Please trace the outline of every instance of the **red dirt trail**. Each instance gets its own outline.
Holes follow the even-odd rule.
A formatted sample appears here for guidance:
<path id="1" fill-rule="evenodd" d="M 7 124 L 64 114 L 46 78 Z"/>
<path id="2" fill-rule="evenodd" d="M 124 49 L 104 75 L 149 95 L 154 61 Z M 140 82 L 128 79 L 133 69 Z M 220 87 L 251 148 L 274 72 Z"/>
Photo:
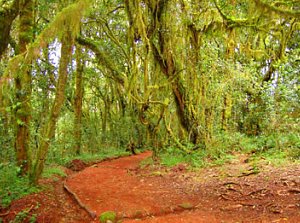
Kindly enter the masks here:
<path id="1" fill-rule="evenodd" d="M 164 183 L 164 179 L 160 177 L 157 179 L 149 177 L 137 177 L 133 172 L 138 169 L 140 161 L 152 155 L 149 151 L 135 156 L 127 157 L 101 163 L 88 168 L 68 178 L 65 184 L 77 197 L 84 206 L 91 212 L 98 216 L 103 212 L 108 211 L 116 211 L 120 219 L 130 219 L 143 218 L 151 216 L 160 216 L 184 210 L 180 205 L 187 204 L 189 209 L 199 204 L 199 199 L 194 195 L 183 190 L 179 186 L 177 189 L 172 185 Z M 130 222 L 129 220 L 124 222 Z"/>
<path id="2" fill-rule="evenodd" d="M 231 176 L 222 178 L 220 169 L 207 169 L 196 175 L 187 171 L 185 166 L 179 166 L 172 169 L 160 168 L 162 169 L 140 168 L 140 162 L 152 155 L 149 151 L 138 155 L 103 162 L 87 168 L 67 178 L 65 185 L 76 198 L 82 206 L 86 208 L 95 218 L 92 222 L 98 222 L 98 216 L 105 211 L 113 211 L 117 213 L 118 218 L 122 219 L 124 223 L 137 222 L 178 223 L 250 222 L 300 222 L 300 190 L 296 189 L 300 184 L 300 171 L 299 167 L 283 170 L 277 169 L 264 173 L 256 175 L 247 174 L 236 177 Z M 242 168 L 239 163 L 237 168 Z"/>
<path id="3" fill-rule="evenodd" d="M 249 154 L 233 154 L 234 158 L 229 162 L 221 166 L 211 166 L 206 168 L 190 171 L 188 165 L 183 163 L 171 168 L 162 165 L 158 163 L 154 164 L 150 161 L 151 152 L 146 152 L 138 155 L 104 161 L 90 166 L 79 172 L 75 172 L 69 169 L 64 169 L 69 177 L 64 178 L 52 176 L 51 178 L 42 179 L 40 183 L 46 189 L 40 192 L 26 196 L 18 200 L 13 201 L 9 207 L 5 208 L 0 207 L 0 222 L 7 223 L 15 222 L 30 223 L 34 218 L 36 223 L 99 223 L 98 216 L 105 211 L 115 211 L 118 215 L 119 223 L 219 223 L 279 223 L 283 222 L 300 223 L 300 163 L 290 163 L 276 167 L 264 159 L 254 163 L 248 162 Z M 86 166 L 81 160 L 75 160 L 72 167 L 78 171 Z M 23 220 L 18 219 L 23 212 Z M 140 163 L 145 160 L 142 165 Z"/>

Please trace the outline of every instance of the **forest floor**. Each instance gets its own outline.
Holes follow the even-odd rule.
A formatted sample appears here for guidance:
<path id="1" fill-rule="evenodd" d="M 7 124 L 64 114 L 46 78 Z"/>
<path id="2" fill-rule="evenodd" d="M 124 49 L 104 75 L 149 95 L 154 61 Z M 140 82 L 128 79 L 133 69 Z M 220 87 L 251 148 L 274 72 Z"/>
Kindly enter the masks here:
<path id="1" fill-rule="evenodd" d="M 58 222 L 75 223 L 85 223 L 99 222 L 98 218 L 100 214 L 106 211 L 114 211 L 123 223 L 145 222 L 176 223 L 182 222 L 189 223 L 240 222 L 300 222 L 300 164 L 291 164 L 275 167 L 264 160 L 254 164 L 248 161 L 247 155 L 236 154 L 236 158 L 229 163 L 222 166 L 206 168 L 191 172 L 186 164 L 180 164 L 171 168 L 160 165 L 153 165 L 149 162 L 150 152 L 146 152 L 138 155 L 110 160 L 95 164 L 77 172 L 66 169 L 68 176 L 64 178 L 45 179 L 40 182 L 47 189 L 15 201 L 6 209 L 0 209 L 0 218 L 4 222 L 29 222 L 54 223 Z"/>

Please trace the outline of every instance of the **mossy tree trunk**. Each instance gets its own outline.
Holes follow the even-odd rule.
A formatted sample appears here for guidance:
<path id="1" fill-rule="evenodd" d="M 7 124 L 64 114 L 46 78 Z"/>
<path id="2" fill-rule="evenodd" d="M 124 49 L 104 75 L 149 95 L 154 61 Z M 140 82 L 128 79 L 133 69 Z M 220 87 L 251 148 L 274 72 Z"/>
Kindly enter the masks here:
<path id="1" fill-rule="evenodd" d="M 7 48 L 8 45 L 10 40 L 10 32 L 12 28 L 12 24 L 15 19 L 19 13 L 19 4 L 24 1 L 18 0 L 14 0 L 10 6 L 11 7 L 5 8 L 1 8 L 0 11 L 0 34 L 1 32 L 0 39 L 0 58 L 1 58 Z M 29 5 L 32 4 L 32 1 L 28 1 Z M 24 9 L 20 8 L 22 9 L 20 10 L 24 12 Z M 21 6 L 22 7 L 24 6 L 24 2 Z M 21 17 L 19 18 L 24 21 Z"/>
<path id="2" fill-rule="evenodd" d="M 110 82 L 106 83 L 105 84 L 102 88 L 103 88 L 103 90 L 99 89 L 98 92 L 103 102 L 103 105 L 104 107 L 101 113 L 102 123 L 101 122 L 102 136 L 102 141 L 103 143 L 107 142 L 107 131 L 109 127 L 109 121 L 111 118 L 111 112 L 113 100 L 113 91 L 113 87 Z"/>
<path id="3" fill-rule="evenodd" d="M 81 154 L 81 148 L 82 128 L 82 113 L 83 93 L 83 70 L 84 66 L 82 56 L 82 49 L 81 47 L 78 43 L 76 46 L 76 65 L 75 86 L 74 110 L 75 111 L 74 124 L 74 131 L 75 147 L 75 151 L 77 155 Z"/>
<path id="4" fill-rule="evenodd" d="M 61 57 L 59 67 L 59 73 L 58 82 L 56 88 L 56 93 L 54 101 L 49 115 L 48 120 L 42 128 L 41 132 L 42 136 L 37 153 L 36 159 L 30 172 L 29 180 L 31 184 L 37 184 L 43 170 L 46 157 L 50 144 L 50 143 L 53 138 L 55 134 L 56 125 L 60 114 L 60 112 L 65 100 L 65 92 L 67 83 L 68 75 L 68 64 L 70 63 L 72 56 L 72 40 L 70 31 L 67 31 L 64 35 L 62 39 L 61 53 Z"/>
<path id="5" fill-rule="evenodd" d="M 16 122 L 16 131 L 15 146 L 17 163 L 20 168 L 20 175 L 25 175 L 28 171 L 31 164 L 30 152 L 30 131 L 31 109 L 31 93 L 32 89 L 31 84 L 31 64 L 22 64 L 23 68 L 20 70 L 15 79 L 16 95 L 16 105 L 17 105 L 15 118 Z M 20 3 L 20 11 L 19 34 L 19 49 L 20 53 L 24 53 L 26 50 L 26 46 L 32 41 L 33 37 L 33 12 L 34 0 L 21 0 Z"/>
<path id="6" fill-rule="evenodd" d="M 152 20 L 157 22 L 154 26 L 155 28 L 157 25 L 158 47 L 155 42 L 156 40 L 152 41 L 152 46 L 154 57 L 156 61 L 160 66 L 163 73 L 170 82 L 171 88 L 175 99 L 178 117 L 182 126 L 188 133 L 190 142 L 196 144 L 200 143 L 200 133 L 197 129 L 198 124 L 199 126 L 199 121 L 192 102 L 189 97 L 188 90 L 183 83 L 184 81 L 182 76 L 180 75 L 181 69 L 178 65 L 180 63 L 180 59 L 176 56 L 174 52 L 176 51 L 175 47 L 177 43 L 173 41 L 172 24 L 169 24 L 164 14 L 168 8 L 168 1 L 161 1 L 163 2 L 157 3 L 156 7 L 152 7 Z M 168 30 L 164 32 L 158 30 Z"/>

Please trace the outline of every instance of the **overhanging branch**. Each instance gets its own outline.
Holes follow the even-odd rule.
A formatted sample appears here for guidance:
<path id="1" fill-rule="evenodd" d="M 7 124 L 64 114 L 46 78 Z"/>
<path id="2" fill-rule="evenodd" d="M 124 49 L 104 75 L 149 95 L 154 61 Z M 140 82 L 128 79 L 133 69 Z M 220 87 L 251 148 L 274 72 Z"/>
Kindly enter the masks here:
<path id="1" fill-rule="evenodd" d="M 124 78 L 119 70 L 118 70 L 116 65 L 110 60 L 108 59 L 106 55 L 108 53 L 103 52 L 95 41 L 87 38 L 84 38 L 80 36 L 76 38 L 76 41 L 81 45 L 88 48 L 95 53 L 97 59 L 99 64 L 107 68 L 111 73 L 113 79 L 122 85 L 125 83 Z"/>
<path id="2" fill-rule="evenodd" d="M 276 12 L 278 14 L 285 16 L 300 17 L 300 11 L 298 10 L 288 10 L 279 8 L 273 5 L 271 5 L 262 1 L 263 0 L 254 0 L 256 4 L 257 4 L 262 7 L 270 11 Z"/>

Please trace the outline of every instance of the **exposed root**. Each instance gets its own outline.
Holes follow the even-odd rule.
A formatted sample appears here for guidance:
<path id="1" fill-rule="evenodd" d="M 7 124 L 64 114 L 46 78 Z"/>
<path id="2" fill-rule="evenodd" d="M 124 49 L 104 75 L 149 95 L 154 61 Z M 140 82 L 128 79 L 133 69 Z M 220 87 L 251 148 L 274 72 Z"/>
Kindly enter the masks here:
<path id="1" fill-rule="evenodd" d="M 95 212 L 91 210 L 85 205 L 81 202 L 77 195 L 64 183 L 63 185 L 65 190 L 74 197 L 74 198 L 81 208 L 85 210 L 92 218 L 93 219 L 95 219 L 97 216 Z"/>
<path id="2" fill-rule="evenodd" d="M 219 196 L 225 200 L 233 201 L 234 199 L 227 197 L 226 194 L 222 194 Z"/>
<path id="3" fill-rule="evenodd" d="M 239 183 L 235 183 L 237 182 L 229 181 L 231 182 L 227 182 L 223 183 L 223 186 L 234 185 L 240 186 L 241 188 L 241 184 Z"/>
<path id="4" fill-rule="evenodd" d="M 300 194 L 300 189 L 294 188 L 288 190 L 289 193 Z"/>
<path id="5" fill-rule="evenodd" d="M 246 196 L 250 196 L 260 193 L 262 194 L 268 192 L 270 191 L 264 188 L 261 189 L 259 189 L 255 191 L 253 191 L 247 194 L 244 195 Z"/>
<path id="6" fill-rule="evenodd" d="M 252 171 L 242 173 L 241 175 L 237 176 L 237 177 L 241 178 L 239 177 L 244 177 L 257 174 L 260 172 L 256 170 L 250 170 Z"/>

